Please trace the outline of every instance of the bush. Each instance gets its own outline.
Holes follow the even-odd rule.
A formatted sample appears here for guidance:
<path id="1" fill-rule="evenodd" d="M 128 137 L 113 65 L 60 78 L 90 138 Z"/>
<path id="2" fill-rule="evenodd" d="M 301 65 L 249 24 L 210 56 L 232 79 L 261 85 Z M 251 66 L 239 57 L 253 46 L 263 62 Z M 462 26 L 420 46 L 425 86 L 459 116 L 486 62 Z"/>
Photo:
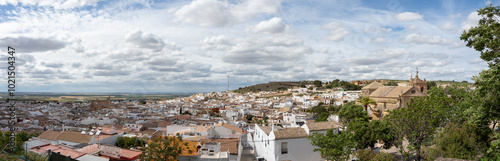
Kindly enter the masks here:
<path id="1" fill-rule="evenodd" d="M 442 156 L 442 152 L 439 148 L 435 147 L 425 147 L 423 148 L 422 149 L 422 156 L 424 159 L 424 160 L 428 161 L 432 161 L 436 159 L 441 156 Z"/>
<path id="2" fill-rule="evenodd" d="M 395 161 L 397 160 L 396 157 L 391 154 L 387 153 L 383 153 L 383 152 L 376 154 L 373 150 L 369 149 L 360 149 L 362 150 L 358 150 L 355 154 L 359 160 L 360 161 Z"/>
<path id="3" fill-rule="evenodd" d="M 370 161 L 395 161 L 397 160 L 395 156 L 391 154 L 387 153 L 383 153 L 383 152 L 378 154 Z"/>
<path id="4" fill-rule="evenodd" d="M 460 125 L 452 123 L 448 123 L 442 130 L 438 135 L 436 139 L 436 144 L 443 153 L 443 157 L 447 158 L 468 159 L 474 159 L 476 155 L 478 155 L 482 148 L 485 144 L 480 141 L 480 136 L 475 132 L 479 132 L 478 128 L 470 124 L 466 123 Z"/>
<path id="5" fill-rule="evenodd" d="M 371 161 L 376 155 L 376 153 L 370 149 L 360 149 L 362 150 L 358 150 L 355 154 L 359 160 L 360 161 Z"/>

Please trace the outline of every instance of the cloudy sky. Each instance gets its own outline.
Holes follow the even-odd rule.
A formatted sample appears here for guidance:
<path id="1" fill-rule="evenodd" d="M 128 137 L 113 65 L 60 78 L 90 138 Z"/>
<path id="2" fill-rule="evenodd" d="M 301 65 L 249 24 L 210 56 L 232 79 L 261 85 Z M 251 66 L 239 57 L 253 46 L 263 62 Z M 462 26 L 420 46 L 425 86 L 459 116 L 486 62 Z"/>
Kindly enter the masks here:
<path id="1" fill-rule="evenodd" d="M 128 0 L 0 0 L 0 24 L 1 68 L 7 69 L 7 45 L 16 48 L 16 91 L 29 92 L 89 92 L 108 93 L 117 92 L 143 94 L 159 92 L 200 92 L 223 91 L 227 88 L 227 75 L 229 75 L 231 89 L 269 81 L 330 80 L 393 79 L 409 79 L 418 65 L 420 77 L 429 80 L 443 80 L 468 81 L 487 66 L 479 57 L 479 53 L 467 47 L 459 38 L 461 33 L 477 23 L 480 18 L 476 11 L 488 4 L 499 5 L 498 1 L 432 0 L 427 1 L 413 0 L 366 1 L 346 0 L 181 0 L 168 1 Z M 7 92 L 6 73 L 0 80 L 6 84 L 1 89 Z"/>

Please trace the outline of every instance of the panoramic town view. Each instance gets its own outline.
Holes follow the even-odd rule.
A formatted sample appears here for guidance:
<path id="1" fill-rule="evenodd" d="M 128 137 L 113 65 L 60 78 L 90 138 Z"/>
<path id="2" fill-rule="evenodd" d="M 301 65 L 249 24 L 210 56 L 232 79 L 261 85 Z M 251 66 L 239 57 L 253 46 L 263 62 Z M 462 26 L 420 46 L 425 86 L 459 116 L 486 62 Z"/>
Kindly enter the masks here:
<path id="1" fill-rule="evenodd" d="M 433 1 L 397 0 L 382 1 L 376 0 L 165 0 L 0 0 L 0 67 L 4 69 L 0 82 L 4 82 L 0 97 L 0 161 L 285 161 L 414 161 L 419 160 L 457 161 L 474 160 L 489 161 L 500 160 L 500 24 L 500 1 L 444 0 Z"/>

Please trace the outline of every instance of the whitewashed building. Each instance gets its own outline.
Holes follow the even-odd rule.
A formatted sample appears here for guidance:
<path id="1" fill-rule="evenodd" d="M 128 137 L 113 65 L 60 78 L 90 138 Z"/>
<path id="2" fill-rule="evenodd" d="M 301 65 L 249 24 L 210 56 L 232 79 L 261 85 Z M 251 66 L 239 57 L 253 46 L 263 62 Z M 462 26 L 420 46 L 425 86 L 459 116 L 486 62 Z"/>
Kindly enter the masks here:
<path id="1" fill-rule="evenodd" d="M 255 130 L 253 134 L 252 140 L 249 140 L 249 144 L 253 144 L 254 150 L 254 155 L 257 157 L 262 157 L 269 161 L 319 161 L 323 160 L 319 152 L 314 152 L 315 147 L 311 145 L 310 141 L 307 137 L 315 132 L 324 133 L 331 129 L 337 132 L 342 127 L 340 123 L 336 122 L 319 122 L 317 123 L 309 123 L 297 128 L 279 128 L 276 126 L 263 126 L 255 125 Z"/>

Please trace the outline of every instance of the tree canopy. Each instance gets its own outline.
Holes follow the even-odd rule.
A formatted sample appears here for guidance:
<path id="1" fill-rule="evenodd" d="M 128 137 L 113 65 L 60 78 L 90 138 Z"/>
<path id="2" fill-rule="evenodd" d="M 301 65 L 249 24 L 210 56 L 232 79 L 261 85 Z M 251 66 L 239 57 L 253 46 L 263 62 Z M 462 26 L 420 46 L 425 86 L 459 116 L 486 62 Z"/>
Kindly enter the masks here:
<path id="1" fill-rule="evenodd" d="M 318 151 L 328 160 L 340 161 L 343 160 L 348 160 L 353 148 L 355 147 L 355 143 L 353 140 L 353 134 L 346 132 L 342 132 L 338 134 L 332 130 L 328 130 L 326 134 L 314 133 L 308 137 L 311 141 L 311 144 L 318 147 L 314 149 L 315 152 Z"/>
<path id="2" fill-rule="evenodd" d="M 173 161 L 177 160 L 177 156 L 179 156 L 183 151 L 187 151 L 191 154 L 192 153 L 194 149 L 189 149 L 188 144 L 187 142 L 183 142 L 181 137 L 182 136 L 178 135 L 175 137 L 165 137 L 161 136 L 153 139 L 149 141 L 147 147 L 143 148 L 142 154 L 139 156 L 140 160 L 156 160 L 169 161 Z"/>
<path id="3" fill-rule="evenodd" d="M 480 58 L 487 62 L 489 66 L 489 69 L 483 71 L 473 78 L 477 87 L 476 91 L 480 97 L 482 103 L 480 107 L 479 107 L 490 121 L 493 122 L 494 126 L 500 121 L 500 48 L 500 23 L 498 19 L 500 15 L 500 7 L 491 5 L 478 10 L 478 15 L 482 17 L 479 21 L 477 26 L 472 27 L 461 35 L 460 39 L 466 42 L 466 46 L 473 48 L 481 53 Z"/>
<path id="4" fill-rule="evenodd" d="M 339 116 L 342 121 L 342 122 L 344 125 L 348 125 L 352 120 L 356 119 L 356 118 L 364 121 L 368 121 L 369 119 L 369 118 L 366 111 L 364 111 L 362 106 L 358 105 L 355 105 L 354 102 L 349 102 L 342 107 L 339 113 Z"/>
<path id="5" fill-rule="evenodd" d="M 373 105 L 377 105 L 376 101 L 372 99 L 368 96 L 360 96 L 358 100 L 356 100 L 362 104 L 365 111 L 367 111 L 367 109 L 368 105 L 372 104 Z"/>

